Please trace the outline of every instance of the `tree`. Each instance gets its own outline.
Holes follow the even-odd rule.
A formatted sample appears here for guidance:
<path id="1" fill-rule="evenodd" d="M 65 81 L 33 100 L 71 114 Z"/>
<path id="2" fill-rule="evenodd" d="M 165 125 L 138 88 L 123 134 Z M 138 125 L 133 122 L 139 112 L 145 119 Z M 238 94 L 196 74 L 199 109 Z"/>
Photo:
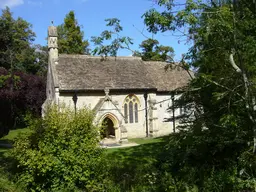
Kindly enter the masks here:
<path id="1" fill-rule="evenodd" d="M 83 40 L 84 34 L 81 30 L 81 28 L 76 19 L 75 20 L 75 15 L 74 11 L 70 11 L 66 16 L 64 20 L 64 24 L 58 26 L 58 39 L 59 37 L 58 43 L 59 49 L 59 53 L 72 54 L 89 54 L 89 52 L 88 48 L 89 44 L 87 40 Z"/>
<path id="2" fill-rule="evenodd" d="M 32 72 L 32 74 L 35 74 L 39 76 L 46 77 L 48 62 L 48 48 L 47 46 L 35 45 L 33 46 L 34 50 L 34 55 L 36 59 L 36 63 L 35 64 L 30 66 L 30 70 L 28 70 Z"/>
<path id="3" fill-rule="evenodd" d="M 98 55 L 105 56 L 105 57 L 109 55 L 112 56 L 117 56 L 118 50 L 121 49 L 126 49 L 135 53 L 130 47 L 133 43 L 131 38 L 129 37 L 123 36 L 122 37 L 120 33 L 122 32 L 123 28 L 120 23 L 120 20 L 116 18 L 111 18 L 104 20 L 108 23 L 105 25 L 109 27 L 113 27 L 113 29 L 111 30 L 106 30 L 101 33 L 99 37 L 93 36 L 91 39 L 92 43 L 93 41 L 96 47 L 92 52 L 93 55 Z M 106 45 L 104 45 L 108 43 L 110 44 Z"/>
<path id="4" fill-rule="evenodd" d="M 94 116 L 93 112 L 85 108 L 74 113 L 73 109 L 62 106 L 61 109 L 57 106 L 53 106 L 48 108 L 47 112 L 44 118 L 33 122 L 31 126 L 32 131 L 26 135 L 21 136 L 17 140 L 11 156 L 15 161 L 14 167 L 18 181 L 22 183 L 27 189 L 27 191 L 102 191 L 104 176 L 101 161 L 103 151 L 99 146 L 99 128 L 94 125 Z"/>
<path id="5" fill-rule="evenodd" d="M 42 77 L 46 75 L 47 57 L 47 48 L 39 45 L 34 45 L 32 44 L 35 38 L 35 34 L 32 30 L 32 25 L 21 18 L 14 19 L 9 8 L 3 10 L 0 19 L 0 69 L 1 67 L 0 76 L 0 96 L 1 100 L 0 101 L 2 110 L 0 121 L 2 132 L 6 134 L 10 128 L 14 128 L 17 121 L 29 111 L 34 113 L 35 115 L 39 115 L 42 101 L 45 97 L 44 88 L 45 83 Z M 29 100 L 33 99 L 33 103 L 29 101 Z M 34 75 L 36 75 L 42 76 L 40 77 Z"/>
<path id="6" fill-rule="evenodd" d="M 167 46 L 159 45 L 159 42 L 157 40 L 149 38 L 150 39 L 144 40 L 140 45 L 140 49 L 141 47 L 142 51 L 141 53 L 137 52 L 133 55 L 136 56 L 141 56 L 143 61 L 170 61 L 168 62 L 173 61 L 173 57 L 174 51 L 172 47 Z"/>
<path id="7" fill-rule="evenodd" d="M 35 54 L 35 48 L 32 47 L 32 43 L 35 38 L 35 34 L 31 28 L 31 24 L 19 17 L 16 20 L 13 18 L 9 8 L 8 7 L 2 11 L 2 14 L 0 18 L 0 32 L 1 30 L 0 39 L 0 67 L 3 67 L 9 70 L 17 71 L 17 70 L 30 73 L 36 74 L 39 69 L 35 67 L 37 64 L 37 58 Z"/>
<path id="8" fill-rule="evenodd" d="M 105 19 L 106 23 L 107 22 L 106 26 L 114 28 L 111 30 L 107 30 L 103 31 L 99 37 L 93 36 L 91 40 L 96 46 L 96 47 L 92 52 L 92 54 L 96 55 L 109 56 L 107 55 L 113 56 L 117 56 L 118 50 L 120 49 L 124 49 L 128 50 L 132 52 L 133 56 L 142 57 L 143 60 L 148 61 L 169 61 L 169 62 L 173 61 L 173 59 L 174 51 L 172 47 L 160 45 L 158 41 L 150 38 L 144 41 L 140 44 L 141 52 L 132 50 L 129 46 L 133 44 L 133 42 L 132 38 L 126 36 L 122 36 L 121 33 L 123 31 L 123 27 L 121 26 L 121 22 L 119 19 L 115 18 Z"/>
<path id="9" fill-rule="evenodd" d="M 188 118 L 183 119 L 184 126 L 180 127 L 180 132 L 176 136 L 179 150 L 174 156 L 177 157 L 177 164 L 170 164 L 170 170 L 176 169 L 179 165 L 181 170 L 185 167 L 194 171 L 194 181 L 200 187 L 199 190 L 202 191 L 206 189 L 206 178 L 210 178 L 217 179 L 208 174 L 214 170 L 215 174 L 224 174 L 225 170 L 233 170 L 237 173 L 242 170 L 249 172 L 248 163 L 247 166 L 240 166 L 242 153 L 255 151 L 256 138 L 255 107 L 255 78 L 256 72 L 255 63 L 256 49 L 255 21 L 255 3 L 251 1 L 193 1 L 189 0 L 182 4 L 177 4 L 173 1 L 160 0 L 156 3 L 164 8 L 164 12 L 159 12 L 154 9 L 150 10 L 144 14 L 145 23 L 148 27 L 149 31 L 155 33 L 168 31 L 168 30 L 180 32 L 182 36 L 193 43 L 189 51 L 185 56 L 180 66 L 184 67 L 184 59 L 197 73 L 182 98 L 176 103 L 186 105 Z M 237 179 L 245 178 L 249 180 L 254 177 L 255 172 L 251 172 L 251 176 L 238 176 L 234 173 L 227 171 L 225 174 Z M 214 191 L 231 191 L 236 189 L 229 186 L 228 181 Z M 178 170 L 180 180 L 185 173 Z M 193 118 L 189 118 L 189 114 L 193 114 Z M 249 184 L 249 190 L 254 186 Z M 255 160 L 249 163 L 255 164 Z M 182 160 L 183 164 L 179 164 Z"/>
<path id="10" fill-rule="evenodd" d="M 23 126 L 24 122 L 24 118 L 27 113 L 31 113 L 33 117 L 41 117 L 41 107 L 45 99 L 45 78 L 36 75 L 28 74 L 21 72 L 14 72 L 13 75 L 4 68 L 0 68 L 0 108 L 2 109 L 0 113 L 0 137 L 4 135 L 8 134 L 10 128 L 15 128 L 17 124 L 19 126 Z"/>

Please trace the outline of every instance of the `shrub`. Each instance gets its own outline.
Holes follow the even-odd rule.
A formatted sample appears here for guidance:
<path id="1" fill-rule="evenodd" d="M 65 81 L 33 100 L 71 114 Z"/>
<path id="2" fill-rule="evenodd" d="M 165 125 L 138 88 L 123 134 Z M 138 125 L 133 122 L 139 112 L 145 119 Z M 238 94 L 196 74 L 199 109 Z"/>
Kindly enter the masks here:
<path id="1" fill-rule="evenodd" d="M 103 167 L 104 165 L 100 163 L 102 156 L 102 150 L 99 146 L 99 128 L 93 124 L 94 114 L 89 110 L 85 108 L 77 111 L 76 116 L 70 108 L 62 107 L 59 110 L 57 106 L 53 106 L 48 109 L 44 118 L 33 122 L 30 126 L 33 131 L 25 135 L 19 137 L 16 141 L 11 156 L 15 159 L 14 168 L 18 181 L 25 185 L 28 191 L 78 191 L 82 190 L 99 191 L 102 186 L 101 179 Z"/>
<path id="2" fill-rule="evenodd" d="M 3 170 L 0 167 L 0 192 L 23 192 L 22 187 L 20 186 L 18 186 L 14 183 L 8 178 L 8 173 L 7 173 Z"/>
<path id="3" fill-rule="evenodd" d="M 0 116 L 0 137 L 4 136 L 8 134 L 9 129 L 16 128 L 16 126 L 21 127 L 25 126 L 25 122 L 24 115 L 28 112 L 34 115 L 32 117 L 37 117 L 41 116 L 41 107 L 46 98 L 45 92 L 46 80 L 42 77 L 21 72 L 14 72 L 14 76 L 12 80 L 10 73 L 5 69 L 0 67 L 0 109 L 1 107 Z"/>

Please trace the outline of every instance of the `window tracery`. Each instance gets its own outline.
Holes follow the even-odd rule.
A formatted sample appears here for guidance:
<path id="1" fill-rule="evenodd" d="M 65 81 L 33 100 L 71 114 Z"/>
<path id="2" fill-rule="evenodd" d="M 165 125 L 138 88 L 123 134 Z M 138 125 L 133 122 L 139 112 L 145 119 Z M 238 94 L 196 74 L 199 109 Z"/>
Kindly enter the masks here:
<path id="1" fill-rule="evenodd" d="M 124 109 L 125 123 L 138 123 L 138 113 L 139 101 L 137 97 L 133 94 L 128 95 L 125 99 L 124 105 Z"/>

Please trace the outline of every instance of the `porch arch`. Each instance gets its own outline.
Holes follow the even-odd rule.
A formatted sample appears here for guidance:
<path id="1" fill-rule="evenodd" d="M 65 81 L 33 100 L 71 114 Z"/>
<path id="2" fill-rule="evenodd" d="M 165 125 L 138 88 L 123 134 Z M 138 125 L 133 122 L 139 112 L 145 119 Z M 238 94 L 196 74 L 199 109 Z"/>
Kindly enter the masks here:
<path id="1" fill-rule="evenodd" d="M 102 125 L 105 123 L 106 123 L 106 127 L 103 127 L 101 134 L 102 138 L 116 139 L 114 140 L 119 141 L 120 139 L 120 124 L 118 119 L 114 114 L 110 113 L 105 113 L 105 114 L 101 116 L 99 123 Z"/>
<path id="2" fill-rule="evenodd" d="M 103 115 L 102 114 L 102 118 L 101 116 L 99 123 L 100 121 L 100 124 L 102 124 L 104 120 L 104 119 L 109 118 L 113 123 L 114 128 L 117 129 L 118 128 L 120 124 L 117 117 L 113 114 L 111 113 L 107 113 Z"/>

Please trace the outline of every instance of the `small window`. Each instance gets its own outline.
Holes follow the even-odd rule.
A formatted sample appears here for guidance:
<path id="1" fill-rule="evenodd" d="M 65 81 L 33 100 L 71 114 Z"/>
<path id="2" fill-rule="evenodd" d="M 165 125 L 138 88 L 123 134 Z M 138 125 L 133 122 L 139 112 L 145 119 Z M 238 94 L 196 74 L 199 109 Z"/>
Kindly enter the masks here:
<path id="1" fill-rule="evenodd" d="M 132 94 L 128 95 L 125 99 L 124 107 L 124 111 L 125 123 L 138 123 L 138 106 L 139 106 L 138 104 L 139 102 L 136 96 Z"/>
<path id="2" fill-rule="evenodd" d="M 128 112 L 127 103 L 125 103 L 124 108 L 125 124 L 126 123 L 128 122 Z"/>
<path id="3" fill-rule="evenodd" d="M 132 123 L 133 123 L 133 103 L 131 100 L 129 103 L 129 122 Z"/>
<path id="4" fill-rule="evenodd" d="M 138 105 L 139 104 L 135 103 L 135 123 L 138 123 Z"/>

